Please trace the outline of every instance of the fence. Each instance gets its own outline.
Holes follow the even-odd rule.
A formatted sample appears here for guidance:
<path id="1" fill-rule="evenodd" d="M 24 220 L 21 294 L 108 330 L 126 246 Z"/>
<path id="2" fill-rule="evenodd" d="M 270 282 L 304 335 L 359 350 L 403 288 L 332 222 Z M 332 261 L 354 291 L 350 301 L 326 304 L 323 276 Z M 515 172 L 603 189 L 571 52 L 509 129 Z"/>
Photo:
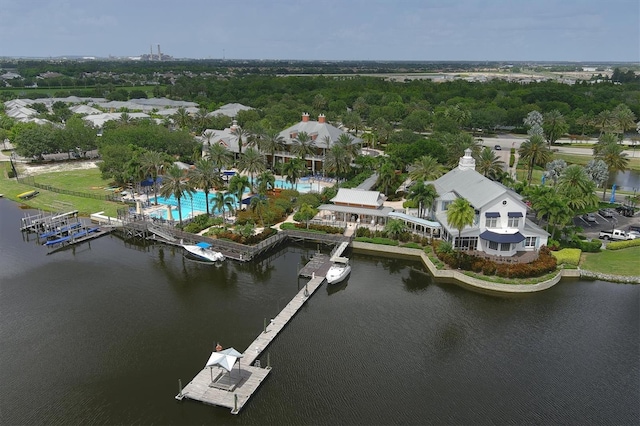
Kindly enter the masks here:
<path id="1" fill-rule="evenodd" d="M 105 201 L 120 201 L 120 197 L 115 195 L 105 194 L 94 194 L 83 192 L 64 189 L 56 188 L 52 186 L 48 185 L 41 184 L 36 182 L 34 176 L 28 176 L 26 177 L 19 178 L 16 180 L 20 183 L 41 189 L 61 194 L 74 196 L 79 197 L 95 199 Z"/>

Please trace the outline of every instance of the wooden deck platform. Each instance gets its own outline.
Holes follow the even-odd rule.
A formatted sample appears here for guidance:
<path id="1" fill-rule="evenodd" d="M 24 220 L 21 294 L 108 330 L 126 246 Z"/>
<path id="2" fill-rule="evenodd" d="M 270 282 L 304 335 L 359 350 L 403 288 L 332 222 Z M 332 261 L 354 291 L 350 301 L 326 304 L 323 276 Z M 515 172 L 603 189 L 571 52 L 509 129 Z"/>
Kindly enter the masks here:
<path id="1" fill-rule="evenodd" d="M 245 405 L 260 386 L 272 369 L 268 365 L 264 368 L 252 365 L 310 297 L 320 286 L 324 280 L 324 276 L 315 276 L 300 290 L 278 315 L 267 323 L 263 330 L 244 352 L 243 357 L 239 359 L 240 365 L 229 373 L 218 367 L 211 369 L 206 367 L 198 373 L 176 397 L 177 400 L 190 399 L 212 405 L 230 408 L 233 414 L 237 414 Z"/>

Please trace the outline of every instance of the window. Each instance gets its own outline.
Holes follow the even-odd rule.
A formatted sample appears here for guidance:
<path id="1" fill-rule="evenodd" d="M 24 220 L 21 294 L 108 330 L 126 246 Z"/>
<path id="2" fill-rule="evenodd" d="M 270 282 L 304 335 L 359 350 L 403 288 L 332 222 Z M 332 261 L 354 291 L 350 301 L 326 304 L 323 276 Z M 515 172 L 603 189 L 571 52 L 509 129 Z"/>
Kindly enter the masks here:
<path id="1" fill-rule="evenodd" d="M 445 211 L 449 208 L 447 207 L 453 202 L 451 201 L 442 201 L 442 210 Z"/>
<path id="2" fill-rule="evenodd" d="M 486 227 L 489 228 L 496 228 L 497 226 L 497 218 L 486 218 Z"/>
<path id="3" fill-rule="evenodd" d="M 475 250 L 477 246 L 477 242 L 478 238 L 476 237 L 460 237 L 455 239 L 455 247 L 460 250 Z"/>
<path id="4" fill-rule="evenodd" d="M 524 246 L 527 247 L 535 247 L 536 245 L 537 237 L 526 237 L 524 241 Z"/>
<path id="5" fill-rule="evenodd" d="M 511 247 L 511 244 L 509 243 L 501 243 L 500 246 L 500 251 L 510 251 Z"/>
<path id="6" fill-rule="evenodd" d="M 519 226 L 519 218 L 517 217 L 509 217 L 508 220 L 508 227 L 511 228 L 518 228 Z"/>
<path id="7" fill-rule="evenodd" d="M 490 241 L 489 244 L 489 249 L 496 250 L 498 250 L 498 243 L 496 242 Z"/>

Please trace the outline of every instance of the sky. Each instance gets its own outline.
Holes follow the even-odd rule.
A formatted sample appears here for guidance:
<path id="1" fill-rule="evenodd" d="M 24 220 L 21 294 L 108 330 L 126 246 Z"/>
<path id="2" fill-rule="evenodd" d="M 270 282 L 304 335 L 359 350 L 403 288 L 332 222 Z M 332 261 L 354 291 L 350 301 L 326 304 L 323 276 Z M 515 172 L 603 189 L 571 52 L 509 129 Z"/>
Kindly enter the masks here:
<path id="1" fill-rule="evenodd" d="M 139 56 L 161 45 L 161 51 L 176 58 L 229 59 L 484 61 L 640 62 L 640 1 L 634 0 L 224 0 L 0 0 L 0 57 L 117 56 Z"/>

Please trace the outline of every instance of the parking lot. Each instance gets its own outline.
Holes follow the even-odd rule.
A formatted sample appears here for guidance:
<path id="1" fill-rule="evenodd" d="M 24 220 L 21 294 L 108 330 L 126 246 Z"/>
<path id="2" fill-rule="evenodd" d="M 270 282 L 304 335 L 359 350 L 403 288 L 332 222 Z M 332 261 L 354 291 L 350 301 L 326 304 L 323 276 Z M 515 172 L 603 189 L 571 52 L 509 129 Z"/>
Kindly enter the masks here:
<path id="1" fill-rule="evenodd" d="M 597 212 L 594 212 L 595 221 L 593 222 L 586 220 L 582 215 L 574 217 L 573 221 L 574 225 L 582 227 L 584 230 L 583 234 L 589 239 L 598 238 L 600 231 L 606 230 L 619 229 L 627 231 L 630 225 L 640 225 L 640 214 L 638 211 L 633 217 L 626 217 L 614 211 L 613 213 L 613 217 L 609 218 L 603 216 Z"/>

